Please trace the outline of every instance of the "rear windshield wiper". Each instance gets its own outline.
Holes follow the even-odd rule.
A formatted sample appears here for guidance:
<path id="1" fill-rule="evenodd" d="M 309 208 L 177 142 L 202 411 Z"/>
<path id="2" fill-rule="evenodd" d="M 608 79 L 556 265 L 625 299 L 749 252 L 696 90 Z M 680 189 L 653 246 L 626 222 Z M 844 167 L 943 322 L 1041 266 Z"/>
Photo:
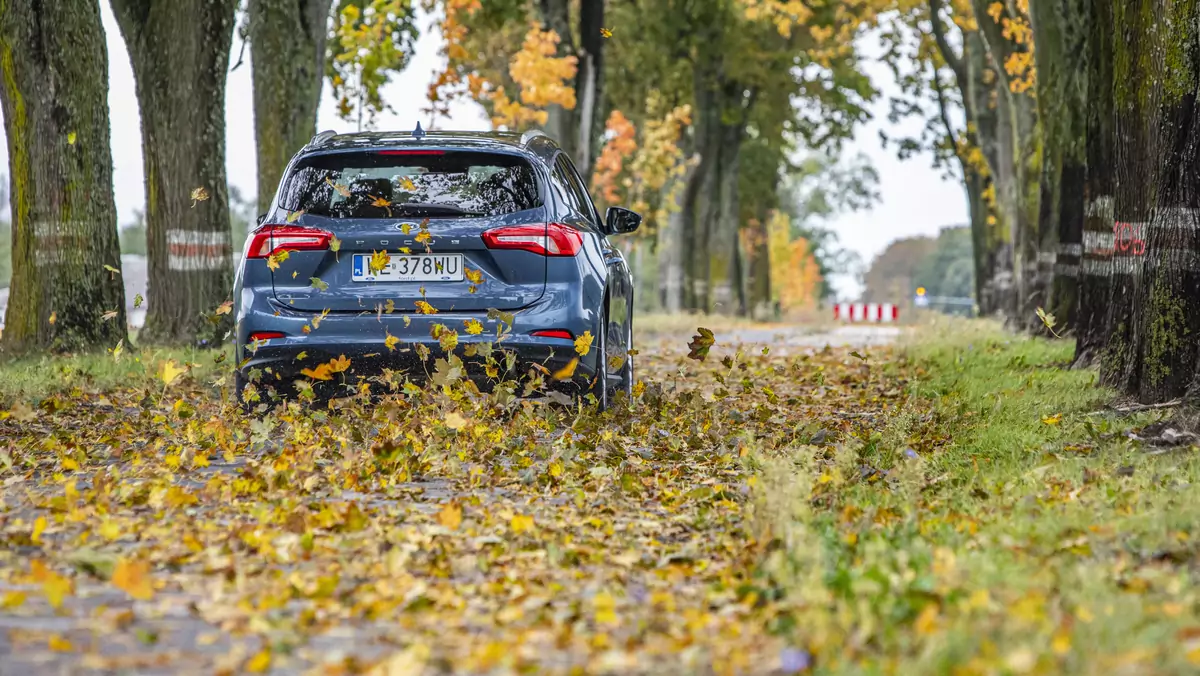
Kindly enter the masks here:
<path id="1" fill-rule="evenodd" d="M 480 213 L 470 212 L 455 206 L 442 204 L 409 202 L 391 206 L 395 211 L 411 215 L 439 215 L 472 217 L 485 215 Z"/>

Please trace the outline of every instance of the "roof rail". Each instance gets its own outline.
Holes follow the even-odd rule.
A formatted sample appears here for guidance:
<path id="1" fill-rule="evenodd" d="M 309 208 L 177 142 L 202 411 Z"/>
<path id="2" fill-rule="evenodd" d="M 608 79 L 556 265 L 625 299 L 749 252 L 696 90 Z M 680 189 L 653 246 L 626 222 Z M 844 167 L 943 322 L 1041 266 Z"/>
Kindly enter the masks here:
<path id="1" fill-rule="evenodd" d="M 549 138 L 548 135 L 539 129 L 532 129 L 522 134 L 520 141 L 523 146 L 528 144 L 533 139 L 539 137 L 544 137 Z"/>
<path id="2" fill-rule="evenodd" d="M 338 135 L 337 132 L 333 130 L 327 130 L 319 133 L 314 136 L 307 145 L 306 147 L 318 146 Z"/>

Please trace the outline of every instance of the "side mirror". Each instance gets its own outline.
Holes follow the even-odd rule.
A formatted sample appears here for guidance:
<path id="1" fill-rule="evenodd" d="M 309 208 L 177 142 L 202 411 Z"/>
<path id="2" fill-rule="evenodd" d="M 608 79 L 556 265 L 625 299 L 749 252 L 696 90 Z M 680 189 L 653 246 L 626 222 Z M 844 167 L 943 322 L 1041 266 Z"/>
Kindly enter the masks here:
<path id="1" fill-rule="evenodd" d="M 265 221 L 268 214 L 267 213 L 263 213 L 258 216 L 256 220 L 256 225 L 262 225 L 264 221 Z"/>
<path id="2" fill-rule="evenodd" d="M 606 213 L 606 226 L 609 232 L 615 234 L 621 234 L 634 232 L 640 225 L 642 221 L 642 216 L 631 210 L 620 207 L 609 207 Z"/>

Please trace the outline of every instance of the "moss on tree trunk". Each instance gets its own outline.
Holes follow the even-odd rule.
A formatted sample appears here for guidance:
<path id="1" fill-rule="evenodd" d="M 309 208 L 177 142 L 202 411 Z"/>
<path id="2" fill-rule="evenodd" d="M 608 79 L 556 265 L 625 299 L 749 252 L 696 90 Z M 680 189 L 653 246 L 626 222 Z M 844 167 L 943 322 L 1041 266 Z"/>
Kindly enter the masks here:
<path id="1" fill-rule="evenodd" d="M 107 105 L 108 64 L 97 0 L 56 0 L 52 2 L 0 0 L 0 91 L 10 158 L 12 219 L 12 277 L 2 342 L 5 354 L 41 350 L 71 350 L 114 345 L 127 336 L 123 282 L 118 274 L 104 268 L 121 269 L 113 192 L 109 113 Z M 116 312 L 108 320 L 102 319 L 106 312 Z"/>
<path id="2" fill-rule="evenodd" d="M 131 56 L 141 114 L 147 209 L 148 313 L 142 335 L 150 342 L 183 343 L 206 340 L 214 344 L 227 327 L 207 320 L 232 291 L 232 251 L 225 164 L 225 88 L 237 0 L 112 0 L 113 9 Z M 199 189 L 207 199 L 192 199 Z"/>

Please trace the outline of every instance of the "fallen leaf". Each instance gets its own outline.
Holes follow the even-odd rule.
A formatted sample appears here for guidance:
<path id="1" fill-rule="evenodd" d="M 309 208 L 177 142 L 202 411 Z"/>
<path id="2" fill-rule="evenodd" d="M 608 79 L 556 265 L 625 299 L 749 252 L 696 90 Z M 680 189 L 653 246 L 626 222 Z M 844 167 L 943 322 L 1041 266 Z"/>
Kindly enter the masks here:
<path id="1" fill-rule="evenodd" d="M 113 572 L 111 581 L 113 585 L 129 594 L 133 598 L 139 600 L 148 600 L 154 597 L 154 588 L 150 573 L 150 564 L 145 561 L 132 561 L 123 557 L 118 562 Z"/>
<path id="2" fill-rule="evenodd" d="M 450 530 L 457 530 L 463 521 L 463 511 L 461 505 L 453 501 L 445 504 L 441 510 L 437 513 L 437 520 L 440 525 Z"/>
<path id="3" fill-rule="evenodd" d="M 210 195 L 206 188 L 202 187 L 197 187 L 192 191 L 190 196 L 193 202 L 191 206 L 194 208 L 198 202 L 205 201 L 210 199 Z"/>

